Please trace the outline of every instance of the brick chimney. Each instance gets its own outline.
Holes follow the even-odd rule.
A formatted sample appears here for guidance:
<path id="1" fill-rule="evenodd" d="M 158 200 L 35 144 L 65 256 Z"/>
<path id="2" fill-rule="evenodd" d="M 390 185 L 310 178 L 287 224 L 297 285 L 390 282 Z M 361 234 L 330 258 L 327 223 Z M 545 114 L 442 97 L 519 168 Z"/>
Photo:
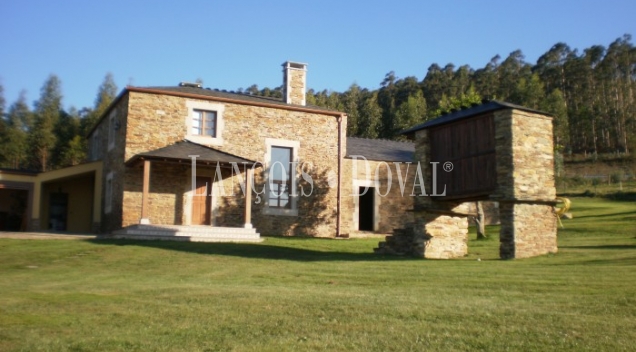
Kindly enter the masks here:
<path id="1" fill-rule="evenodd" d="M 285 103 L 297 105 L 306 105 L 306 100 L 305 96 L 306 90 L 306 68 L 307 64 L 288 61 L 283 64 L 283 98 Z"/>

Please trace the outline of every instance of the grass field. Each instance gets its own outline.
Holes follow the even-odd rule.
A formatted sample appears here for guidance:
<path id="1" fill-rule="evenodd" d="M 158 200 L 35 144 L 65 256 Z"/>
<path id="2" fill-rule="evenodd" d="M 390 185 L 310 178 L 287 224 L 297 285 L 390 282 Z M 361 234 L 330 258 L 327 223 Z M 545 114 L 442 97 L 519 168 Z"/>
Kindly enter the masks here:
<path id="1" fill-rule="evenodd" d="M 559 231 L 559 254 L 530 259 L 506 261 L 498 260 L 498 240 L 493 227 L 490 239 L 469 242 L 469 256 L 456 260 L 420 260 L 371 255 L 377 240 L 336 240 L 289 238 L 268 238 L 261 244 L 216 244 L 128 241 L 0 240 L 0 351 L 296 351 L 300 350 L 415 351 L 433 350 L 534 351 L 632 351 L 636 349 L 636 208 L 635 202 L 613 202 L 588 198 L 572 199 L 574 219 L 564 221 L 565 229 Z"/>

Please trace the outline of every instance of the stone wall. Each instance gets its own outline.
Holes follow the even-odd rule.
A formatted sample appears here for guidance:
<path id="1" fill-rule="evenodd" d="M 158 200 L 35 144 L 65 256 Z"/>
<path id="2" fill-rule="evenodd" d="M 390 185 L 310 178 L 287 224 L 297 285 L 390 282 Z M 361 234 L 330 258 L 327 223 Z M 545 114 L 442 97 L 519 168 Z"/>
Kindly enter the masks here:
<path id="1" fill-rule="evenodd" d="M 123 207 L 124 187 L 123 177 L 125 173 L 124 156 L 126 141 L 129 94 L 125 94 L 111 110 L 114 114 L 117 125 L 112 125 L 109 118 L 110 112 L 99 123 L 92 134 L 93 137 L 97 133 L 100 159 L 103 161 L 102 190 L 102 221 L 100 227 L 100 232 L 105 233 L 121 228 L 122 224 Z M 105 202 L 106 198 L 105 190 L 106 180 L 110 172 L 112 173 L 113 181 L 112 204 L 110 213 L 105 212 L 106 206 Z M 109 134 L 112 129 L 114 136 L 114 147 L 109 150 Z M 89 156 L 95 151 L 91 150 L 94 146 L 89 140 Z"/>
<path id="2" fill-rule="evenodd" d="M 358 187 L 370 186 L 375 188 L 368 190 L 374 192 L 376 233 L 391 233 L 394 229 L 403 227 L 404 223 L 413 221 L 413 205 L 414 201 L 413 188 L 414 177 L 417 164 L 398 163 L 388 162 L 356 160 L 352 159 L 344 159 L 343 164 L 342 191 L 342 216 L 341 221 L 343 234 L 354 235 L 359 232 L 358 215 L 357 209 L 359 209 L 358 198 Z M 403 179 L 402 189 L 400 185 L 399 176 Z M 389 172 L 392 176 L 389 184 Z M 376 170 L 378 170 L 378 176 L 376 180 Z M 365 165 L 369 167 L 368 174 Z M 390 170 L 386 171 L 388 166 Z"/>
<path id="3" fill-rule="evenodd" d="M 282 109 L 230 103 L 223 103 L 224 128 L 222 132 L 223 144 L 212 147 L 254 161 L 264 162 L 267 151 L 266 138 L 299 142 L 298 158 L 300 163 L 306 162 L 311 164 L 310 174 L 314 182 L 314 190 L 311 196 L 298 198 L 298 216 L 266 215 L 264 209 L 266 205 L 263 198 L 259 204 L 253 204 L 252 222 L 261 234 L 303 235 L 333 237 L 336 232 L 336 218 L 337 188 L 328 187 L 327 176 L 337 173 L 338 161 L 338 127 L 337 118 L 333 116 Z M 127 118 L 125 161 L 137 154 L 170 145 L 187 137 L 186 121 L 190 117 L 186 101 L 206 101 L 180 97 L 130 91 L 129 96 L 129 106 Z M 141 201 L 136 189 L 123 190 L 125 213 L 120 227 L 138 223 Z M 126 168 L 126 183 L 141 182 L 142 175 L 139 169 Z M 262 190 L 264 180 L 263 167 L 255 171 L 256 191 Z M 164 174 L 154 174 L 159 171 L 154 164 L 151 174 L 151 192 L 158 177 L 174 177 Z M 226 223 L 235 223 L 239 209 L 224 213 Z M 174 187 L 183 182 L 189 187 L 187 176 L 177 174 L 176 178 L 184 177 L 185 181 L 175 181 Z M 159 217 L 169 223 L 171 215 Z M 342 122 L 343 136 L 346 123 L 346 116 Z M 243 203 L 236 201 L 232 207 L 237 208 Z M 229 183 L 239 184 L 235 176 Z M 342 147 L 346 151 L 346 142 L 343 138 Z M 231 204 L 220 199 L 216 203 Z M 258 197 L 252 197 L 256 203 Z"/>
<path id="4" fill-rule="evenodd" d="M 553 201 L 556 196 L 554 177 L 553 134 L 552 119 L 548 116 L 518 110 L 508 109 L 494 112 L 496 133 L 497 173 L 498 188 L 491 198 Z"/>
<path id="5" fill-rule="evenodd" d="M 551 253 L 555 253 L 558 251 L 557 244 L 557 218 L 553 205 L 537 204 L 527 204 L 501 203 L 500 208 L 502 222 L 500 236 L 500 256 L 502 259 L 525 258 Z"/>
<path id="6" fill-rule="evenodd" d="M 496 142 L 498 187 L 492 198 L 501 200 L 500 207 L 501 230 L 500 235 L 500 257 L 506 259 L 531 257 L 557 251 L 557 219 L 553 208 L 556 195 L 554 179 L 554 166 L 552 128 L 552 120 L 549 116 L 513 109 L 495 111 Z"/>

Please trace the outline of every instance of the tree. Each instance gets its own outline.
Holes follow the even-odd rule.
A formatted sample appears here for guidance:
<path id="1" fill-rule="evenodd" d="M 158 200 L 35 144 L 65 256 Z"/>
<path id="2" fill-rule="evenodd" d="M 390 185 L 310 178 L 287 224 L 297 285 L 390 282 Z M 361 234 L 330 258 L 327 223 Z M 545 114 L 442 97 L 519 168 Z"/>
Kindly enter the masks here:
<path id="1" fill-rule="evenodd" d="M 79 112 L 73 106 L 68 113 L 62 112 L 57 122 L 54 127 L 54 133 L 56 137 L 56 142 L 52 152 L 52 164 L 57 167 L 63 167 L 75 165 L 81 160 L 75 162 L 80 150 L 73 150 L 73 158 L 69 159 L 68 156 L 69 154 L 68 149 L 71 147 L 75 148 L 82 146 L 84 144 L 72 144 L 72 142 L 76 136 L 80 136 L 80 123 Z M 84 150 L 82 154 L 86 154 Z"/>
<path id="2" fill-rule="evenodd" d="M 514 92 L 519 81 L 523 77 L 529 77 L 531 73 L 531 66 L 524 61 L 525 57 L 520 50 L 517 50 L 510 53 L 510 55 L 497 67 L 497 74 L 499 78 L 498 90 L 497 90 L 496 95 L 499 99 L 507 101 L 512 94 Z"/>
<path id="3" fill-rule="evenodd" d="M 4 161 L 3 165 L 10 168 L 19 169 L 27 166 L 27 157 L 28 153 L 27 134 L 30 129 L 32 121 L 32 114 L 26 102 L 26 92 L 22 90 L 17 101 L 11 105 L 7 114 L 7 121 L 4 136 L 0 136 L 0 152 L 4 157 Z"/>
<path id="4" fill-rule="evenodd" d="M 485 227 L 485 215 L 482 201 L 477 201 L 476 204 L 477 215 L 474 219 L 474 220 L 476 224 L 477 239 L 483 239 L 487 238 Z"/>
<path id="5" fill-rule="evenodd" d="M 544 98 L 544 87 L 539 76 L 535 73 L 528 78 L 524 77 L 519 78 L 519 80 L 514 90 L 510 96 L 509 101 L 513 103 L 534 109 L 538 109 Z"/>
<path id="6" fill-rule="evenodd" d="M 99 86 L 92 110 L 84 112 L 81 124 L 81 132 L 85 137 L 90 132 L 100 118 L 105 112 L 116 97 L 118 89 L 113 76 L 109 71 L 105 76 L 100 86 Z"/>
<path id="7" fill-rule="evenodd" d="M 394 135 L 400 131 L 413 126 L 426 120 L 426 100 L 424 99 L 422 91 L 418 89 L 414 94 L 409 96 L 408 99 L 399 106 L 395 115 L 394 130 Z"/>
<path id="8" fill-rule="evenodd" d="M 381 87 L 378 92 L 377 98 L 377 102 L 382 111 L 379 128 L 378 135 L 381 138 L 385 138 L 389 139 L 392 138 L 395 130 L 393 125 L 395 117 L 396 99 L 396 89 L 395 84 L 397 80 L 395 73 L 392 71 L 385 75 L 384 79 L 381 83 Z"/>
<path id="9" fill-rule="evenodd" d="M 45 82 L 41 89 L 40 99 L 35 102 L 35 116 L 33 125 L 30 131 L 28 140 L 33 161 L 33 165 L 41 171 L 46 171 L 50 166 L 51 161 L 50 159 L 52 150 L 56 142 L 56 137 L 53 131 L 60 117 L 62 110 L 62 102 L 61 83 L 57 75 L 51 74 Z"/>
<path id="10" fill-rule="evenodd" d="M 349 88 L 343 95 L 342 101 L 344 112 L 346 112 L 348 116 L 347 121 L 347 135 L 352 136 L 356 136 L 358 133 L 358 127 L 360 115 L 359 112 L 359 108 L 361 104 L 361 94 L 360 87 L 354 83 Z"/>
<path id="11" fill-rule="evenodd" d="M 4 95 L 4 88 L 0 81 L 0 119 L 4 119 L 5 115 L 6 101 Z"/>
<path id="12" fill-rule="evenodd" d="M 491 59 L 491 60 L 485 67 L 474 72 L 473 77 L 473 81 L 475 85 L 475 89 L 486 99 L 492 100 L 497 98 L 496 93 L 498 89 L 499 82 L 498 71 L 500 56 L 497 55 Z"/>
<path id="13" fill-rule="evenodd" d="M 554 117 L 553 121 L 554 141 L 555 149 L 562 150 L 566 148 L 569 144 L 569 127 L 567 109 L 564 96 L 559 89 L 554 89 L 541 103 L 540 109 L 553 115 Z"/>
<path id="14" fill-rule="evenodd" d="M 5 145 L 5 140 L 7 132 L 8 125 L 5 119 L 5 108 L 4 87 L 0 82 L 0 143 L 2 143 L 0 146 L 0 163 L 6 162 L 6 157 L 2 151 L 1 147 Z"/>
<path id="15" fill-rule="evenodd" d="M 358 136 L 366 138 L 377 138 L 380 121 L 382 117 L 382 110 L 378 103 L 378 92 L 373 92 L 368 94 L 367 94 L 363 101 L 360 111 L 360 117 L 358 127 Z"/>
<path id="16" fill-rule="evenodd" d="M 433 116 L 440 116 L 447 113 L 451 112 L 453 110 L 459 110 L 466 107 L 469 107 L 475 104 L 480 104 L 482 100 L 478 93 L 475 91 L 474 86 L 471 86 L 466 93 L 462 93 L 461 95 L 453 97 L 449 97 L 445 95 L 442 96 L 442 98 L 438 104 L 438 109 L 433 112 Z"/>
<path id="17" fill-rule="evenodd" d="M 66 148 L 65 148 L 61 158 L 61 162 L 63 165 L 70 166 L 77 165 L 86 159 L 87 150 L 86 139 L 81 137 L 80 135 L 75 135 L 68 143 Z"/>

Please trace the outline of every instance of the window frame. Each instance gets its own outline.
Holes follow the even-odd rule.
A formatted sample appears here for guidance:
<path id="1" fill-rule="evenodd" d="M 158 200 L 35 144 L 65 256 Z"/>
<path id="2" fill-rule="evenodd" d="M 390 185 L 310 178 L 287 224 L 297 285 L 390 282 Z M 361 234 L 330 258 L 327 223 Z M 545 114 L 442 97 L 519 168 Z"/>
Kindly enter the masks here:
<path id="1" fill-rule="evenodd" d="M 116 143 L 117 131 L 118 128 L 117 123 L 116 117 L 117 117 L 116 109 L 113 109 L 110 113 L 108 119 L 108 151 L 114 149 Z"/>
<path id="2" fill-rule="evenodd" d="M 109 172 L 106 176 L 105 183 L 104 192 L 105 190 L 104 201 L 104 214 L 108 214 L 112 212 L 113 195 L 113 182 L 114 174 L 113 172 Z"/>
<path id="3" fill-rule="evenodd" d="M 101 157 L 100 142 L 101 142 L 99 133 L 99 129 L 98 129 L 93 132 L 93 133 L 91 137 L 90 154 L 90 160 L 92 161 L 96 161 L 100 159 Z"/>
<path id="4" fill-rule="evenodd" d="M 265 187 L 265 200 L 263 210 L 264 214 L 268 215 L 289 216 L 298 216 L 298 177 L 297 172 L 298 160 L 298 155 L 300 147 L 300 141 L 266 138 L 265 149 L 266 150 L 264 159 L 265 161 L 264 173 Z M 291 162 L 290 169 L 290 178 L 287 183 L 290 187 L 289 192 L 289 207 L 274 207 L 270 206 L 271 192 L 273 191 L 272 186 L 274 180 L 270 180 L 270 171 L 274 163 L 272 161 L 272 147 L 286 148 L 290 149 L 290 158 Z"/>
<path id="5" fill-rule="evenodd" d="M 206 101 L 198 101 L 188 100 L 186 103 L 187 113 L 185 119 L 185 138 L 199 144 L 221 146 L 223 145 L 223 138 L 224 122 L 223 117 L 225 106 L 222 104 Z M 195 118 L 194 113 L 198 111 L 211 112 L 216 112 L 215 132 L 215 136 L 192 134 L 193 127 L 193 122 Z M 202 129 L 206 129 L 204 125 Z"/>
<path id="6" fill-rule="evenodd" d="M 292 179 L 292 166 L 294 166 L 293 161 L 293 148 L 274 145 L 270 146 L 270 167 L 268 172 L 268 176 L 271 176 L 271 171 L 276 169 L 278 161 L 271 163 L 271 158 L 274 148 L 285 150 L 288 154 L 288 163 L 289 169 L 286 175 L 286 180 L 280 179 L 273 179 L 268 182 L 268 186 L 270 187 L 270 192 L 267 193 L 267 202 L 269 207 L 273 209 L 291 209 L 292 202 L 291 201 L 291 194 L 293 190 L 291 185 Z M 275 206 L 271 205 L 272 200 L 278 204 Z M 287 201 L 285 205 L 281 206 L 283 201 Z M 282 196 L 286 194 L 286 199 Z M 285 167 L 285 165 L 281 165 L 280 167 Z"/>
<path id="7" fill-rule="evenodd" d="M 216 111 L 212 110 L 192 109 L 192 118 L 191 123 L 193 124 L 190 130 L 190 134 L 195 136 L 216 138 L 217 134 L 217 117 L 218 113 Z M 208 128 L 207 124 L 208 120 L 208 115 L 213 115 L 212 123 L 212 127 Z M 196 120 L 200 124 L 199 127 L 194 127 L 193 122 Z M 192 133 L 194 129 L 198 129 L 200 133 L 196 134 Z M 207 134 L 207 130 L 212 129 L 212 134 Z"/>

